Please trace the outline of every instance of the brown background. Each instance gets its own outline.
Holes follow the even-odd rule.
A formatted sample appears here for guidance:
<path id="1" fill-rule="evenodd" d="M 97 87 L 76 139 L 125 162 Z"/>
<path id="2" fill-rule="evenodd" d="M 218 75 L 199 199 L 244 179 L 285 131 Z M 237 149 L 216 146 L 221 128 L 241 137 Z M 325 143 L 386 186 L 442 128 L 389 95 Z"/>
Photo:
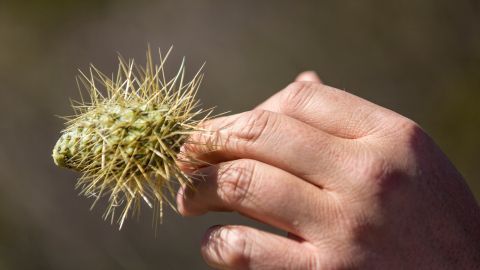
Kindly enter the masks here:
<path id="1" fill-rule="evenodd" d="M 175 69 L 181 57 L 186 55 L 188 67 L 192 73 L 206 60 L 206 77 L 200 96 L 205 106 L 218 105 L 218 111 L 239 112 L 251 108 L 289 83 L 299 71 L 315 69 L 326 83 L 349 91 L 414 119 L 426 129 L 458 167 L 479 198 L 480 102 L 480 2 L 472 0 L 376 1 L 104 1 L 87 0 L 9 1 L 1 0 L 0 8 L 0 269 L 207 269 L 199 254 L 199 242 L 205 229 L 216 223 L 241 223 L 264 227 L 233 214 L 211 214 L 197 218 L 182 218 L 169 211 L 155 239 L 148 211 L 138 221 L 130 220 L 121 232 L 100 219 L 101 207 L 88 211 L 91 201 L 78 196 L 73 187 L 76 173 L 54 167 L 50 154 L 63 122 L 53 115 L 69 115 L 68 97 L 78 97 L 74 79 L 78 68 L 85 69 L 91 61 L 108 74 L 115 69 L 117 51 L 142 62 L 147 43 L 166 49 L 172 44 L 176 46 L 169 67 Z"/>

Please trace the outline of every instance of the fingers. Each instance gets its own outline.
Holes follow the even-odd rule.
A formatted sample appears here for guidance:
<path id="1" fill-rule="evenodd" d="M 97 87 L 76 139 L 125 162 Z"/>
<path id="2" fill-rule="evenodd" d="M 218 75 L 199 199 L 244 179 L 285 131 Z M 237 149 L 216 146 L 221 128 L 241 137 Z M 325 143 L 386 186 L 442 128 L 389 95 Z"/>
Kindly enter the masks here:
<path id="1" fill-rule="evenodd" d="M 395 114 L 390 111 L 358 97 L 343 91 L 324 85 L 313 79 L 312 75 L 302 73 L 298 78 L 303 81 L 298 81 L 293 83 L 258 106 L 257 109 L 267 110 L 287 115 L 333 135 L 345 138 L 360 138 L 368 135 L 374 132 L 386 122 L 389 115 Z"/>
<path id="2" fill-rule="evenodd" d="M 318 269 L 319 266 L 315 248 L 310 244 L 306 242 L 299 242 L 255 229 L 243 226 L 217 226 L 211 228 L 206 234 L 202 243 L 201 252 L 207 264 L 216 269 L 314 269 Z"/>
<path id="3" fill-rule="evenodd" d="M 326 191 L 319 189 L 289 173 L 264 163 L 246 159 L 223 163 L 202 169 L 198 172 L 205 177 L 196 182 L 194 189 L 185 188 L 180 191 L 177 200 L 178 210 L 183 215 L 200 215 L 210 211 L 228 210 L 237 212 L 307 239 L 312 231 L 316 231 L 327 215 L 326 210 L 331 209 L 333 205 Z"/>
<path id="4" fill-rule="evenodd" d="M 312 71 L 306 71 L 301 73 L 296 77 L 295 81 L 299 81 L 297 82 L 303 81 L 308 82 L 321 83 L 321 81 L 316 72 Z"/>
<path id="5" fill-rule="evenodd" d="M 279 168 L 319 186 L 324 186 L 323 181 L 332 178 L 343 165 L 346 160 L 345 156 L 346 140 L 333 136 L 287 116 L 267 111 L 256 110 L 245 113 L 214 119 L 205 123 L 204 129 L 214 131 L 210 133 L 200 132 L 191 136 L 190 143 L 185 144 L 182 151 L 188 155 L 211 164 L 237 159 L 253 159 Z"/>

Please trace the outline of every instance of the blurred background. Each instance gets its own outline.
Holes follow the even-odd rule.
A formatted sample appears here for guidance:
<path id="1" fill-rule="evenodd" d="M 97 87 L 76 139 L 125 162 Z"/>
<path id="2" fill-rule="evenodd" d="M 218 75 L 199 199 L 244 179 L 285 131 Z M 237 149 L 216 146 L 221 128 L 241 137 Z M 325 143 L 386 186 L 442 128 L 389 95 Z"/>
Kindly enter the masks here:
<path id="1" fill-rule="evenodd" d="M 188 69 L 193 73 L 206 61 L 206 79 L 201 88 L 200 98 L 205 106 L 217 106 L 217 112 L 229 111 L 233 113 L 248 110 L 288 84 L 301 70 L 316 70 L 327 84 L 341 88 L 398 112 L 420 123 L 431 135 L 465 176 L 478 199 L 480 195 L 480 2 L 476 0 L 368 1 L 156 1 L 61 0 L 26 1 L 0 0 L 0 225 L 0 269 L 208 269 L 199 255 L 199 243 L 204 232 L 209 226 L 220 223 L 247 224 L 266 229 L 270 229 L 234 214 L 214 214 L 193 218 L 182 218 L 169 211 L 156 237 L 151 225 L 151 213 L 145 210 L 140 220 L 130 220 L 122 231 L 101 220 L 102 205 L 89 212 L 91 201 L 78 196 L 74 186 L 77 173 L 55 167 L 50 155 L 64 122 L 54 115 L 70 115 L 69 98 L 79 98 L 74 78 L 78 68 L 86 69 L 90 61 L 108 74 L 115 71 L 117 52 L 143 63 L 147 44 L 165 49 L 175 45 L 169 66 L 174 71 L 182 56 L 186 56 Z"/>

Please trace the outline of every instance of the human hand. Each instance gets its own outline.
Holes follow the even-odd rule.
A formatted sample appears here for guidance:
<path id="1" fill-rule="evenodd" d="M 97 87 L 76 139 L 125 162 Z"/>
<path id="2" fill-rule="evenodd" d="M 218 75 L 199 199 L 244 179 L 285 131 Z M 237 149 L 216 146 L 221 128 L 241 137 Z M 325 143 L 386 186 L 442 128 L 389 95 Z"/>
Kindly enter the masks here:
<path id="1" fill-rule="evenodd" d="M 177 198 L 179 212 L 186 216 L 203 214 L 209 211 L 235 211 L 288 232 L 287 238 L 244 226 L 215 226 L 208 230 L 201 247 L 202 254 L 209 265 L 219 269 L 338 269 L 353 268 L 376 269 L 470 269 L 480 266 L 480 210 L 462 177 L 435 144 L 416 123 L 398 114 L 343 91 L 322 84 L 314 73 L 303 73 L 296 81 L 251 111 L 208 121 L 203 128 L 216 131 L 209 135 L 198 133 L 191 138 L 197 144 L 187 144 L 183 150 L 199 159 L 214 165 L 197 169 L 197 173 L 204 175 L 204 180 L 196 181 L 195 189 L 181 189 Z"/>

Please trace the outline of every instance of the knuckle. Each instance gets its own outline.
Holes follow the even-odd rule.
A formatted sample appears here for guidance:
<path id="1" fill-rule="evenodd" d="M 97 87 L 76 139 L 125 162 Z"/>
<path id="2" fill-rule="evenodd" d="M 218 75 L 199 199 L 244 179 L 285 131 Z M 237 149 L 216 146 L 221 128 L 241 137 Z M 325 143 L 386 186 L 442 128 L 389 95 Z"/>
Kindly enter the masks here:
<path id="1" fill-rule="evenodd" d="M 236 130 L 235 134 L 240 140 L 253 143 L 257 141 L 266 131 L 272 123 L 273 113 L 263 110 L 253 110 L 246 113 L 237 121 Z"/>
<path id="2" fill-rule="evenodd" d="M 391 166 L 389 160 L 382 154 L 378 153 L 378 149 L 367 148 L 360 152 L 360 155 L 355 157 L 352 162 L 349 166 L 351 169 L 351 176 L 355 183 L 361 186 L 366 184 L 369 186 L 373 183 L 385 177 L 389 170 Z"/>
<path id="3" fill-rule="evenodd" d="M 286 89 L 280 103 L 280 107 L 282 111 L 289 112 L 295 111 L 305 107 L 307 103 L 311 100 L 313 94 L 322 84 L 311 82 L 292 82 Z"/>
<path id="4" fill-rule="evenodd" d="M 402 132 L 401 132 L 403 140 L 411 149 L 417 149 L 421 147 L 422 145 L 424 146 L 432 143 L 430 138 L 424 130 L 415 122 L 411 120 L 407 119 L 403 121 L 401 128 Z"/>
<path id="5" fill-rule="evenodd" d="M 351 197 L 355 200 L 363 200 L 367 198 L 372 199 L 385 199 L 389 197 L 391 193 L 400 191 L 407 182 L 405 177 L 405 173 L 396 164 L 393 157 L 385 153 L 380 154 L 378 153 L 369 153 L 357 164 L 352 176 L 354 180 L 354 189 L 356 195 Z"/>
<path id="6" fill-rule="evenodd" d="M 213 261 L 214 264 L 219 264 L 237 269 L 248 269 L 251 253 L 251 246 L 245 234 L 241 229 L 234 226 L 224 226 L 216 231 L 211 235 L 203 248 L 203 252 L 208 261 Z"/>
<path id="7" fill-rule="evenodd" d="M 420 150 L 425 148 L 434 144 L 432 140 L 424 130 L 415 122 L 403 116 L 398 116 L 390 119 L 391 125 L 388 129 L 389 130 L 386 136 L 380 142 L 382 147 L 393 160 L 400 161 L 408 161 L 404 159 L 407 159 L 413 160 Z"/>
<path id="8" fill-rule="evenodd" d="M 395 142 L 392 151 L 395 155 L 394 161 L 397 167 L 406 169 L 412 173 L 417 173 L 416 169 L 419 169 L 419 166 L 430 166 L 422 162 L 425 160 L 431 159 L 433 153 L 438 151 L 435 143 L 431 137 L 415 122 L 406 118 L 401 120 L 397 124 L 398 134 L 396 138 L 394 138 Z"/>
<path id="9" fill-rule="evenodd" d="M 250 190 L 252 189 L 253 177 L 256 168 L 255 162 L 247 160 L 237 160 L 239 161 L 232 162 L 222 167 L 219 172 L 218 183 L 218 194 L 221 199 L 225 202 L 230 205 L 241 205 L 246 198 L 250 197 Z"/>
<path id="10" fill-rule="evenodd" d="M 421 134 L 423 135 L 424 133 L 420 126 L 415 122 L 407 118 L 401 117 L 402 118 L 396 120 L 395 128 L 397 131 L 397 137 L 396 139 L 401 141 L 402 142 L 408 142 L 413 138 Z"/>
<path id="11" fill-rule="evenodd" d="M 400 115 L 388 116 L 387 114 L 386 119 L 388 119 L 388 125 L 384 129 L 386 134 L 382 134 L 384 139 L 387 139 L 387 141 L 393 141 L 395 146 L 404 147 L 410 145 L 417 140 L 426 139 L 424 138 L 428 137 L 421 127 L 417 123 L 412 120 Z"/>
<path id="12" fill-rule="evenodd" d="M 388 171 L 388 162 L 383 158 L 379 156 L 375 155 L 374 155 L 367 160 L 360 175 L 364 178 L 369 179 L 378 179 L 382 178 L 384 174 Z"/>

